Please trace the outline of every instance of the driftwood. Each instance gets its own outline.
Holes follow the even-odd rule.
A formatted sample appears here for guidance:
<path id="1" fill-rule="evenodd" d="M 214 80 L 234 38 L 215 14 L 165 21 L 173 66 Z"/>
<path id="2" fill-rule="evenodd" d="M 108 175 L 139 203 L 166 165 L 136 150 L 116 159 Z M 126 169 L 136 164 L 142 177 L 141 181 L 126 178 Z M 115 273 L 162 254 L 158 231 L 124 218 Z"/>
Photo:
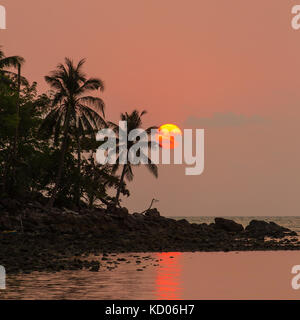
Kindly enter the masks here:
<path id="1" fill-rule="evenodd" d="M 142 212 L 140 213 L 143 214 L 151 209 L 154 203 L 159 202 L 159 200 L 153 198 L 150 204 L 149 208 Z"/>

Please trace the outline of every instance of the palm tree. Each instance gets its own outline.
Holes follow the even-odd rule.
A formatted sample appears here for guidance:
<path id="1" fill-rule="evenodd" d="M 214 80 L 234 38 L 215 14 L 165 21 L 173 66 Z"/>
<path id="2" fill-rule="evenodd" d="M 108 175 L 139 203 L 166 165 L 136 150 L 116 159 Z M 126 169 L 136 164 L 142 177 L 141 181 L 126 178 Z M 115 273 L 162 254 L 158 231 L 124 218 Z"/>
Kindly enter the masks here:
<path id="1" fill-rule="evenodd" d="M 25 62 L 24 58 L 23 58 L 19 56 L 14 56 L 6 57 L 0 46 L 0 71 L 1 79 L 3 75 L 16 77 L 15 76 L 17 75 L 14 72 L 3 69 L 5 68 L 17 68 Z"/>
<path id="2" fill-rule="evenodd" d="M 10 84 L 14 83 L 10 80 L 17 80 L 17 92 L 18 96 L 17 111 L 17 115 L 19 118 L 20 108 L 20 103 L 19 99 L 21 87 L 21 84 L 28 84 L 27 80 L 23 77 L 21 75 L 21 67 L 25 62 L 24 58 L 23 58 L 19 56 L 14 56 L 6 57 L 0 46 L 0 81 L 6 84 Z M 16 153 L 17 144 L 18 136 L 18 126 L 17 124 L 16 131 L 14 149 L 14 153 Z M 17 73 L 7 70 L 5 69 L 7 68 L 13 68 L 17 69 Z"/>
<path id="3" fill-rule="evenodd" d="M 6 84 L 12 84 L 11 78 L 13 80 L 17 80 L 18 88 L 18 95 L 20 91 L 20 87 L 21 83 L 26 84 L 28 83 L 26 79 L 25 78 L 21 76 L 21 67 L 25 62 L 24 58 L 23 58 L 19 56 L 12 56 L 6 57 L 0 46 L 0 81 Z M 9 68 L 13 68 L 17 69 L 17 73 L 6 69 Z"/>
<path id="4" fill-rule="evenodd" d="M 100 201 L 106 205 L 109 206 L 112 199 L 107 193 L 107 189 L 112 188 L 116 188 L 119 184 L 119 177 L 118 177 L 112 173 L 112 166 L 107 164 L 103 165 L 97 163 L 96 158 L 94 153 L 91 153 L 88 159 L 83 160 L 83 179 L 84 197 L 87 201 L 91 209 L 96 202 Z M 121 192 L 129 197 L 129 191 L 125 189 Z"/>
<path id="5" fill-rule="evenodd" d="M 65 57 L 65 64 L 59 64 L 56 70 L 52 71 L 49 76 L 45 77 L 46 82 L 50 85 L 54 92 L 51 108 L 52 109 L 45 119 L 41 128 L 41 130 L 54 135 L 54 142 L 57 143 L 62 133 L 62 140 L 60 154 L 60 159 L 54 188 L 47 206 L 52 207 L 56 198 L 60 184 L 63 170 L 65 156 L 68 148 L 68 137 L 72 130 L 75 134 L 77 143 L 78 169 L 80 175 L 81 152 L 80 143 L 80 136 L 87 132 L 91 135 L 105 123 L 103 119 L 104 115 L 104 103 L 102 99 L 98 97 L 91 96 L 90 93 L 97 90 L 104 91 L 104 83 L 99 78 L 92 78 L 88 79 L 82 69 L 86 59 L 80 60 L 78 64 L 74 65 L 73 61 Z"/>
<path id="6" fill-rule="evenodd" d="M 140 129 L 142 126 L 142 116 L 148 112 L 143 110 L 140 114 L 136 109 L 130 114 L 127 113 L 121 114 L 121 121 L 126 121 L 128 133 L 129 132 L 136 129 Z M 128 181 L 132 181 L 134 176 L 132 169 L 132 165 L 127 161 L 127 163 L 123 165 L 122 173 L 121 174 L 119 186 L 118 186 L 115 200 L 115 204 L 118 205 L 119 203 L 119 199 L 121 191 L 124 186 L 124 182 L 125 176 Z M 148 157 L 148 155 L 142 153 L 139 155 L 146 160 L 146 166 L 149 170 L 151 174 L 153 174 L 157 179 L 158 175 L 158 169 L 156 165 L 152 163 L 152 162 Z M 117 150 L 118 154 L 116 163 L 113 167 L 113 174 L 119 169 L 120 163 L 120 157 L 121 155 L 119 151 L 121 147 L 120 140 L 118 137 L 117 142 L 118 143 Z M 128 161 L 128 152 L 134 144 L 138 143 L 138 140 L 134 141 L 128 141 L 128 135 L 127 137 L 127 159 Z M 113 128 L 116 133 L 124 131 L 119 126 L 109 121 L 109 125 Z M 145 130 L 148 135 L 150 135 L 152 129 L 158 129 L 154 126 L 148 128 Z M 146 142 L 147 146 L 152 142 Z M 143 144 L 140 142 L 141 146 Z"/>
<path id="7" fill-rule="evenodd" d="M 20 112 L 20 96 L 21 84 L 27 85 L 28 83 L 25 78 L 21 76 L 21 67 L 25 62 L 24 58 L 17 56 L 12 56 L 6 57 L 0 46 L 0 84 L 4 84 L 6 88 L 6 86 L 14 86 L 14 81 L 18 82 L 17 83 L 16 92 L 17 90 L 17 97 L 18 97 L 16 106 L 17 108 L 17 117 L 19 120 Z M 11 155 L 10 153 L 10 158 L 16 158 L 17 156 L 18 143 L 19 129 L 19 122 L 18 120 L 15 130 L 15 137 Z M 17 73 L 5 69 L 8 68 L 13 68 L 17 69 Z M 15 175 L 15 167 L 13 173 L 13 178 Z M 7 170 L 4 171 L 7 172 Z M 6 176 L 6 172 L 5 175 Z"/>

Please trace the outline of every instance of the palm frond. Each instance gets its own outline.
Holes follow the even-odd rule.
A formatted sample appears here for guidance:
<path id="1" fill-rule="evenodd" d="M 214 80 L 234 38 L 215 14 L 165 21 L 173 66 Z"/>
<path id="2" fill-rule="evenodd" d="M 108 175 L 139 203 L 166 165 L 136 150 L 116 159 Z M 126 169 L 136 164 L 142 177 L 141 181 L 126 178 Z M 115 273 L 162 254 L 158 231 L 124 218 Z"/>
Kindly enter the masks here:
<path id="1" fill-rule="evenodd" d="M 104 117 L 105 115 L 104 111 L 105 107 L 104 101 L 101 98 L 90 96 L 79 97 L 78 102 L 81 104 L 86 104 L 88 108 L 93 108 L 96 112 L 101 113 L 102 113 Z"/>
<path id="2" fill-rule="evenodd" d="M 150 162 L 152 161 L 149 159 L 149 163 L 147 164 L 146 165 L 147 168 L 150 172 L 151 173 L 157 178 L 158 178 L 158 169 L 157 165 L 156 165 Z"/>
<path id="3" fill-rule="evenodd" d="M 97 78 L 91 78 L 87 80 L 81 85 L 81 86 L 78 91 L 78 93 L 83 94 L 84 92 L 97 90 L 104 91 L 105 88 L 104 83 L 101 79 Z"/>
<path id="4" fill-rule="evenodd" d="M 5 68 L 6 68 L 12 67 L 17 68 L 19 64 L 20 65 L 24 64 L 25 61 L 24 58 L 23 58 L 19 56 L 13 56 L 9 57 L 4 57 L 1 59 L 0 60 L 0 69 Z"/>
<path id="5" fill-rule="evenodd" d="M 134 176 L 132 170 L 131 166 L 132 165 L 128 164 L 127 163 L 125 171 L 125 175 L 128 181 L 132 181 Z"/>

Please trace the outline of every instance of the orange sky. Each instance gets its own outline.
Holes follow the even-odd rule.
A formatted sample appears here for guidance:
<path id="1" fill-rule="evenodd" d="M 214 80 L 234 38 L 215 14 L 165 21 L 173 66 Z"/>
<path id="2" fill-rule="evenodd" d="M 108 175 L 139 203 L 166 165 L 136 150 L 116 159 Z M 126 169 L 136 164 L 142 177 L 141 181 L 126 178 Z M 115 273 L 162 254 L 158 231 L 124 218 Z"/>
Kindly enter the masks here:
<path id="1" fill-rule="evenodd" d="M 160 200 L 159 207 L 164 215 L 295 215 L 299 213 L 300 162 L 298 122 L 300 111 L 300 32 L 291 29 L 291 9 L 298 1 L 289 0 L 254 0 L 250 1 L 232 0 L 88 0 L 84 1 L 74 0 L 0 0 L 7 10 L 7 31 L 0 30 L 0 41 L 7 54 L 20 54 L 26 58 L 25 75 L 31 80 L 38 81 L 41 92 L 47 88 L 43 77 L 67 56 L 76 59 L 87 57 L 86 71 L 89 75 L 102 78 L 106 84 L 106 90 L 103 96 L 107 106 L 107 117 L 115 121 L 120 113 L 136 108 L 149 110 L 145 126 L 174 122 L 182 128 L 195 127 L 206 129 L 206 161 L 204 174 L 197 177 L 184 176 L 184 167 L 160 167 L 160 178 L 156 181 L 143 169 L 137 168 L 135 181 L 129 185 L 133 196 L 125 203 L 133 210 L 142 211 L 154 197 Z"/>

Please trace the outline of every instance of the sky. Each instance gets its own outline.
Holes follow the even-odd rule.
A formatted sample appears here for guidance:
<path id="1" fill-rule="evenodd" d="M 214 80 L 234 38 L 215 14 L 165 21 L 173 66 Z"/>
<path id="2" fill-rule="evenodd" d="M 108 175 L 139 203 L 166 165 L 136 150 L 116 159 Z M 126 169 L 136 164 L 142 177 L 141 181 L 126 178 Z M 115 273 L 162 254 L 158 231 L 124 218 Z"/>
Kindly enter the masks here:
<path id="1" fill-rule="evenodd" d="M 291 10 L 298 0 L 254 0 L 250 1 L 232 0 L 88 0 L 84 1 L 74 0 L 0 0 L 0 4 L 7 8 L 7 30 L 0 30 L 0 43 L 7 55 L 21 54 L 27 60 L 23 72 L 32 81 L 37 81 L 40 92 L 48 90 L 43 77 L 67 56 L 77 61 L 82 58 L 87 58 L 86 71 L 89 76 L 98 77 L 105 81 L 106 90 L 101 95 L 105 102 L 107 119 L 117 121 L 120 113 L 136 109 L 149 111 L 144 118 L 145 127 L 167 123 L 175 123 L 181 128 L 205 128 L 205 169 L 201 176 L 185 176 L 185 165 L 168 165 L 159 167 L 159 179 L 152 177 L 145 168 L 135 168 L 135 179 L 129 186 L 131 197 L 122 202 L 133 212 L 146 210 L 152 198 L 159 199 L 157 206 L 164 216 L 285 216 L 298 215 L 300 207 L 299 195 L 300 161 L 299 139 L 300 93 L 300 32 L 291 28 Z"/>

